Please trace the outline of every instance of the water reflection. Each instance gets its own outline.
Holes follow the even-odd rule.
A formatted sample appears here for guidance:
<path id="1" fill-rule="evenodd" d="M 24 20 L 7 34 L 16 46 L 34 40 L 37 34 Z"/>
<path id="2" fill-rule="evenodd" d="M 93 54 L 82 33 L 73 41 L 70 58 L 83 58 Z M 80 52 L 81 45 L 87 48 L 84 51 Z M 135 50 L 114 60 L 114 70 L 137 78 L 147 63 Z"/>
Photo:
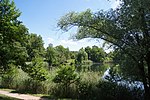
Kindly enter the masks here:
<path id="1" fill-rule="evenodd" d="M 104 72 L 109 68 L 110 64 L 102 64 L 98 63 L 94 63 L 92 64 L 88 64 L 76 65 L 76 68 L 78 72 L 86 72 L 90 71 L 95 72 Z"/>

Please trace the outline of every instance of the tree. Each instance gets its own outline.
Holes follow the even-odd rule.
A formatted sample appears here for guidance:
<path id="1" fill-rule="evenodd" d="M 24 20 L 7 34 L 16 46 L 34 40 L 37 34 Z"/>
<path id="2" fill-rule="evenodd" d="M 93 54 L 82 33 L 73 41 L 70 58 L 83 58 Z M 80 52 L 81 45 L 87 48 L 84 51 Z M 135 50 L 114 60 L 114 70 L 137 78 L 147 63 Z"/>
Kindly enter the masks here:
<path id="1" fill-rule="evenodd" d="M 68 48 L 65 48 L 61 45 L 55 47 L 55 49 L 57 54 L 56 57 L 57 55 L 57 60 L 59 64 L 64 64 L 66 60 L 68 60 L 70 57 L 70 53 Z"/>
<path id="2" fill-rule="evenodd" d="M 44 44 L 41 36 L 39 34 L 39 36 L 36 34 L 31 33 L 31 34 L 28 35 L 26 41 L 26 47 L 29 57 L 28 56 L 28 61 L 30 61 L 37 56 L 39 56 L 44 57 L 45 51 Z"/>
<path id="3" fill-rule="evenodd" d="M 95 62 L 99 62 L 97 63 L 102 62 L 103 62 L 105 58 L 105 53 L 103 49 L 101 48 L 96 47 L 98 46 L 92 46 L 91 52 L 90 56 L 91 55 L 90 61 L 91 60 Z"/>
<path id="4" fill-rule="evenodd" d="M 106 59 L 105 57 L 106 61 L 107 62 L 112 62 L 114 57 L 114 52 L 112 51 L 106 54 Z"/>
<path id="5" fill-rule="evenodd" d="M 26 49 L 23 45 L 24 43 L 24 39 L 28 32 L 28 29 L 23 25 L 21 23 L 18 19 L 21 13 L 20 12 L 16 7 L 14 3 L 14 1 L 6 0 L 1 0 L 0 3 L 0 68 L 2 73 L 6 71 L 10 68 L 9 67 L 8 65 L 12 63 L 16 65 L 17 66 L 22 66 L 26 63 L 25 62 L 27 55 Z"/>
<path id="6" fill-rule="evenodd" d="M 85 48 L 85 50 L 88 55 L 88 59 L 93 61 L 94 62 L 99 62 L 97 63 L 102 62 L 103 62 L 105 58 L 105 51 L 103 49 L 96 46 L 92 46 L 92 48 L 90 48 L 89 46 Z"/>
<path id="7" fill-rule="evenodd" d="M 48 62 L 49 66 L 49 70 L 50 68 L 50 67 L 52 67 L 52 66 L 56 61 L 56 52 L 54 48 L 50 46 L 48 47 L 47 48 L 46 53 L 45 58 L 46 56 L 46 61 Z"/>
<path id="8" fill-rule="evenodd" d="M 36 58 L 33 58 L 31 62 L 25 65 L 27 66 L 23 68 L 23 71 L 27 72 L 29 76 L 35 80 L 42 81 L 44 81 L 48 79 L 48 73 L 46 69 L 44 67 L 45 63 L 44 65 L 44 61 L 42 57 L 38 56 L 34 57 Z"/>
<path id="9" fill-rule="evenodd" d="M 68 91 L 70 85 L 78 81 L 79 81 L 79 79 L 78 75 L 75 71 L 75 67 L 73 66 L 61 66 L 59 70 L 58 70 L 56 75 L 53 80 L 55 83 L 60 83 L 63 87 L 61 88 L 64 88 L 64 93 L 66 93 L 62 95 L 65 95 L 67 97 L 69 92 Z"/>
<path id="10" fill-rule="evenodd" d="M 76 56 L 75 61 L 75 63 L 80 65 L 81 63 L 82 65 L 84 60 L 88 60 L 88 55 L 83 48 L 81 48 Z"/>
<path id="11" fill-rule="evenodd" d="M 88 45 L 85 49 L 85 51 L 88 55 L 88 59 L 91 59 L 91 49 Z"/>
<path id="12" fill-rule="evenodd" d="M 70 28 L 74 26 L 78 26 L 78 29 L 76 37 L 78 39 L 80 39 L 88 37 L 96 38 L 100 38 L 106 41 L 116 49 L 120 50 L 122 53 L 123 51 L 122 55 L 126 55 L 126 59 L 124 60 L 127 60 L 127 58 L 132 59 L 129 63 L 133 63 L 128 66 L 123 65 L 122 67 L 128 67 L 133 68 L 140 71 L 138 72 L 140 73 L 136 73 L 135 78 L 138 74 L 143 83 L 145 92 L 145 99 L 148 100 L 150 99 L 149 95 L 150 93 L 150 60 L 149 62 L 150 56 L 150 15 L 149 17 L 150 11 L 149 7 L 150 3 L 149 0 L 120 0 L 120 6 L 114 10 L 110 9 L 109 11 L 105 11 L 101 10 L 95 13 L 91 12 L 91 10 L 87 10 L 87 11 L 79 13 L 73 12 L 69 13 L 63 17 L 62 17 L 58 23 L 58 27 L 65 31 L 69 30 Z M 131 66 L 134 64 L 134 67 Z"/>
<path id="13" fill-rule="evenodd" d="M 75 59 L 77 52 L 78 51 L 70 51 L 70 57 L 71 59 Z"/>

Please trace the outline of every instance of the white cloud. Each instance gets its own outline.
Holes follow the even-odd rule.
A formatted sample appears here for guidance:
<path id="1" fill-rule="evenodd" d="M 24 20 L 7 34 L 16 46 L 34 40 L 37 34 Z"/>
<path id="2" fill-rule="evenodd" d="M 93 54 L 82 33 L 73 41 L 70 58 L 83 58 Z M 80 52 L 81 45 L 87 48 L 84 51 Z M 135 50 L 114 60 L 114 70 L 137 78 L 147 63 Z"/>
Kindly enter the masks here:
<path id="1" fill-rule="evenodd" d="M 80 43 L 84 43 L 87 42 L 87 39 L 82 39 L 76 42 Z"/>
<path id="2" fill-rule="evenodd" d="M 85 39 L 77 40 L 69 39 L 71 40 L 61 40 L 60 42 L 61 44 L 70 45 L 80 45 L 86 43 L 90 43 L 90 40 L 92 39 L 86 38 Z"/>
<path id="3" fill-rule="evenodd" d="M 54 42 L 54 39 L 50 37 L 48 39 L 48 43 L 50 43 Z"/>
<path id="4" fill-rule="evenodd" d="M 60 43 L 67 45 L 77 45 L 77 42 L 72 40 L 61 40 Z"/>
<path id="5" fill-rule="evenodd" d="M 120 2 L 120 0 L 111 0 L 112 4 L 111 3 L 111 8 L 115 9 L 116 8 L 119 6 Z"/>
<path id="6" fill-rule="evenodd" d="M 96 42 L 96 40 L 94 39 L 88 38 L 84 38 L 86 39 L 82 39 L 77 41 L 70 39 L 72 40 L 59 40 L 59 43 L 56 45 L 64 45 L 62 46 L 67 47 L 72 51 L 77 51 L 83 47 L 87 47 L 88 46 L 92 47 L 94 45 L 100 46 L 101 43 Z"/>
<path id="7" fill-rule="evenodd" d="M 100 47 L 101 47 L 101 46 L 103 42 L 101 41 L 97 42 L 96 39 L 87 38 L 83 39 L 76 41 L 78 40 L 68 39 L 70 40 L 66 39 L 60 39 L 56 40 L 58 39 L 55 40 L 54 38 L 49 37 L 48 39 L 47 37 L 47 41 L 45 45 L 44 44 L 45 49 L 47 47 L 49 43 L 52 43 L 54 47 L 60 45 L 64 46 L 66 49 L 67 47 L 72 51 L 77 51 L 83 47 L 87 47 L 88 46 L 93 47 L 91 46 L 96 45 Z"/>

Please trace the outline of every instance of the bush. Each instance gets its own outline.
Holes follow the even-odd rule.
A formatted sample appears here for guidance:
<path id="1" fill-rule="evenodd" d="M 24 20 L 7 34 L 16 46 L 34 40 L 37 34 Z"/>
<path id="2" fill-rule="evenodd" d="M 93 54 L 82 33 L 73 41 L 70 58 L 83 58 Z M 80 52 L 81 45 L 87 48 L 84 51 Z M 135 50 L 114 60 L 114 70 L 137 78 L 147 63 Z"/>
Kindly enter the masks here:
<path id="1" fill-rule="evenodd" d="M 22 70 L 15 67 L 12 67 L 9 71 L 2 76 L 1 79 L 0 83 L 1 87 L 6 88 L 14 89 L 19 92 L 24 93 L 33 93 L 48 94 L 49 92 L 50 84 L 49 80 L 45 81 L 42 82 L 42 81 L 35 80 L 32 78 L 28 76 L 28 74 L 23 71 Z"/>
<path id="2" fill-rule="evenodd" d="M 16 67 L 12 65 L 8 71 L 6 73 L 2 75 L 1 82 L 1 87 L 2 87 L 6 88 L 4 87 L 10 88 L 14 88 L 16 83 L 13 83 L 16 81 L 14 81 L 18 74 L 18 70 L 15 68 Z"/>
<path id="3" fill-rule="evenodd" d="M 49 85 L 47 81 L 42 82 L 37 80 L 32 80 L 34 79 L 30 78 L 26 80 L 24 80 L 23 85 L 22 83 L 23 88 L 17 88 L 18 91 L 24 93 L 28 93 L 41 94 L 48 94 L 49 90 Z"/>
<path id="4" fill-rule="evenodd" d="M 44 68 L 45 66 L 45 64 L 42 58 L 40 57 L 35 57 L 37 58 L 33 58 L 31 63 L 26 66 L 25 69 L 23 66 L 23 70 L 28 73 L 30 77 L 31 77 L 35 80 L 44 81 L 48 79 L 48 73 L 46 69 Z"/>
<path id="5" fill-rule="evenodd" d="M 97 84 L 99 96 L 97 97 L 100 98 L 103 100 L 137 100 L 133 98 L 135 97 L 131 94 L 130 89 L 124 86 L 116 84 L 116 83 L 105 81 L 100 81 L 98 85 Z"/>
<path id="6" fill-rule="evenodd" d="M 97 94 L 98 94 L 96 85 L 97 85 L 100 79 L 100 73 L 96 72 L 81 72 L 80 75 L 80 80 L 77 85 L 78 94 L 78 98 L 81 99 L 91 100 L 95 100 L 97 96 Z"/>
<path id="7" fill-rule="evenodd" d="M 58 83 L 59 86 L 57 87 L 61 86 L 62 90 L 60 91 L 61 93 L 59 94 L 63 94 L 64 97 L 68 97 L 71 90 L 70 86 L 72 86 L 70 85 L 78 81 L 79 79 L 78 75 L 75 71 L 75 67 L 71 66 L 61 66 L 59 70 L 58 70 L 56 75 L 53 80 L 53 82 Z"/>

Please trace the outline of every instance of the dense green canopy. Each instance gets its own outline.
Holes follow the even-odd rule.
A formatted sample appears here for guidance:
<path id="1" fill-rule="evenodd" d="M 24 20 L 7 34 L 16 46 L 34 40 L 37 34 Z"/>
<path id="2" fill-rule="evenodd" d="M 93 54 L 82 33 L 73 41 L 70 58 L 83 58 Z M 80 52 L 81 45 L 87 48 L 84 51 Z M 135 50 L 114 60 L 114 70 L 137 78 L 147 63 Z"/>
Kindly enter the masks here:
<path id="1" fill-rule="evenodd" d="M 26 59 L 27 55 L 26 49 L 23 47 L 24 41 L 23 41 L 25 37 L 28 32 L 28 30 L 25 26 L 21 24 L 21 22 L 17 19 L 20 15 L 21 14 L 17 8 L 16 10 L 16 7 L 13 1 L 11 2 L 8 0 L 1 0 L 0 3 L 0 64 L 1 72 L 3 72 L 8 69 L 9 69 L 9 65 L 10 63 L 14 63 L 16 65 L 23 65 Z"/>

